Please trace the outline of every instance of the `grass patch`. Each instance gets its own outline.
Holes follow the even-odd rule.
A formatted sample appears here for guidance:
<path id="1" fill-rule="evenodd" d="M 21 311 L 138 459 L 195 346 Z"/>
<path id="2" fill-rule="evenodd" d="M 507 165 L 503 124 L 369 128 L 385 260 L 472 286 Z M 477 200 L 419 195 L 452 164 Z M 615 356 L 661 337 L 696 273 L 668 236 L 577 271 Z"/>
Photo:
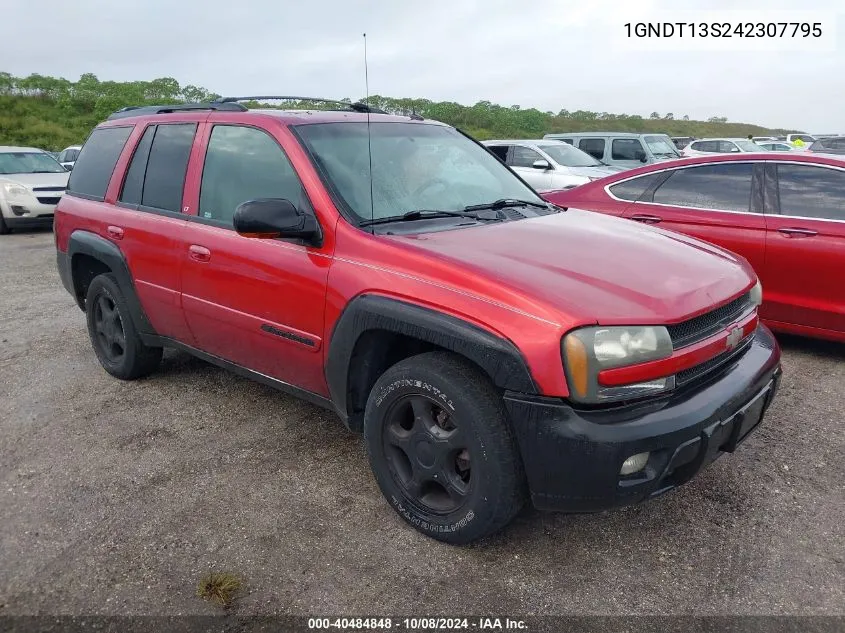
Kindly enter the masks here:
<path id="1" fill-rule="evenodd" d="M 242 587 L 242 583 L 235 575 L 224 572 L 218 573 L 212 572 L 202 578 L 198 586 L 197 595 L 204 599 L 215 603 L 224 608 L 230 607 L 234 601 L 235 595 Z"/>

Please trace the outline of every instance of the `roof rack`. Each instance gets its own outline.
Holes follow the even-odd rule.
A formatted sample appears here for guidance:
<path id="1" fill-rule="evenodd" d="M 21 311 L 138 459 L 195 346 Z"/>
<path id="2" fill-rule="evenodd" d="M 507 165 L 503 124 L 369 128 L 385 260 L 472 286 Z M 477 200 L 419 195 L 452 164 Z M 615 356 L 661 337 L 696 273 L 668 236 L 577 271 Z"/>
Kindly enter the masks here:
<path id="1" fill-rule="evenodd" d="M 235 102 L 211 102 L 207 103 L 193 103 L 162 105 L 142 106 L 129 106 L 118 110 L 109 116 L 107 120 L 112 120 L 137 116 L 169 113 L 185 111 L 206 110 L 247 111 L 247 107 Z"/>
<path id="2" fill-rule="evenodd" d="M 297 101 L 304 101 L 321 102 L 344 106 L 345 109 L 349 109 L 356 112 L 379 114 L 389 114 L 383 110 L 373 107 L 361 102 L 351 102 L 315 97 L 289 96 L 248 96 L 244 97 L 223 97 L 212 102 L 212 104 L 236 104 L 242 101 L 276 100 Z"/>

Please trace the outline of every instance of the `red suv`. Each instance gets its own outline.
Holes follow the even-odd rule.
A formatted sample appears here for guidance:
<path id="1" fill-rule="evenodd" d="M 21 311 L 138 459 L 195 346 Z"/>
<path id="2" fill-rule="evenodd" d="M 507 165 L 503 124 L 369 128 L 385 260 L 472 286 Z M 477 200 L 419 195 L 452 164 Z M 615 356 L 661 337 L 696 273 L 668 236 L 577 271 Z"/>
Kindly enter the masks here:
<path id="1" fill-rule="evenodd" d="M 177 348 L 335 411 L 349 430 L 363 433 L 372 469 L 387 500 L 407 522 L 425 534 L 455 544 L 486 536 L 510 522 L 529 494 L 536 507 L 569 511 L 593 511 L 642 501 L 684 483 L 715 458 L 734 449 L 760 421 L 778 386 L 780 349 L 756 315 L 762 292 L 750 265 L 731 254 L 701 242 L 589 212 L 565 211 L 547 203 L 485 148 L 452 127 L 411 116 L 389 116 L 355 103 L 334 111 L 248 110 L 233 98 L 214 103 L 140 108 L 116 113 L 94 130 L 81 151 L 56 215 L 57 258 L 62 282 L 85 312 L 94 351 L 105 370 L 120 379 L 135 379 L 154 371 L 165 347 Z"/>
<path id="2" fill-rule="evenodd" d="M 845 285 L 839 281 L 845 265 L 845 157 L 792 152 L 767 152 L 755 154 L 708 156 L 650 166 L 619 174 L 569 190 L 545 193 L 544 197 L 556 204 L 601 212 L 676 231 L 719 245 L 746 258 L 758 274 L 767 292 L 759 315 L 773 330 L 845 342 Z"/>

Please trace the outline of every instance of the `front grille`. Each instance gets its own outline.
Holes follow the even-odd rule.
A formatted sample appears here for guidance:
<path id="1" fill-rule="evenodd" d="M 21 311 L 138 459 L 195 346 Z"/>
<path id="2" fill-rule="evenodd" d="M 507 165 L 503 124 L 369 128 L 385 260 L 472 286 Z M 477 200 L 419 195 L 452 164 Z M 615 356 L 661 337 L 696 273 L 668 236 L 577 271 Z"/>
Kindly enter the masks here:
<path id="1" fill-rule="evenodd" d="M 677 387 L 682 386 L 702 377 L 743 354 L 748 348 L 753 337 L 753 334 L 746 337 L 739 345 L 736 349 L 725 351 L 707 361 L 695 366 L 677 373 L 675 377 Z"/>
<path id="2" fill-rule="evenodd" d="M 675 350 L 695 343 L 705 339 L 717 333 L 749 310 L 752 306 L 749 292 L 730 302 L 712 311 L 677 324 L 666 326 L 672 341 Z"/>
<path id="3" fill-rule="evenodd" d="M 56 205 L 60 201 L 61 197 L 37 197 L 38 202 L 42 204 L 49 205 Z"/>

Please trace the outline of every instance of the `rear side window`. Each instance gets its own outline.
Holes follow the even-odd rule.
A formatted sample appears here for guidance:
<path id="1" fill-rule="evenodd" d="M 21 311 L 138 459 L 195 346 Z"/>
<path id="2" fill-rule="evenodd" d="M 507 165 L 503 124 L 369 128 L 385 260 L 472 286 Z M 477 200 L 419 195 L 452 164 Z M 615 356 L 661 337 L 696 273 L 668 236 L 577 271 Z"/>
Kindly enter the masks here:
<path id="1" fill-rule="evenodd" d="M 153 137 L 155 134 L 156 126 L 152 125 L 145 130 L 144 134 L 136 148 L 130 163 L 119 200 L 127 204 L 136 205 L 140 205 L 143 191 L 144 178 Z"/>
<path id="2" fill-rule="evenodd" d="M 133 130 L 132 126 L 98 128 L 94 130 L 85 143 L 76 161 L 68 183 L 68 192 L 92 199 L 103 200 L 112 174 L 118 159 L 129 136 Z"/>
<path id="3" fill-rule="evenodd" d="M 206 155 L 201 185 L 199 217 L 216 220 L 231 225 L 236 208 L 245 201 L 261 198 L 284 198 L 300 206 L 304 193 L 301 184 L 290 162 L 277 142 L 262 130 L 240 126 L 218 125 L 213 128 Z"/>
<path id="4" fill-rule="evenodd" d="M 181 205 L 186 171 L 196 129 L 196 124 L 170 124 L 157 126 L 149 152 L 141 199 L 141 206 L 177 212 L 181 211 Z"/>
<path id="5" fill-rule="evenodd" d="M 605 147 L 605 140 L 600 138 L 584 138 L 579 141 L 579 149 L 599 160 L 603 159 Z"/>
<path id="6" fill-rule="evenodd" d="M 609 190 L 614 196 L 623 200 L 635 201 L 640 199 L 643 195 L 663 174 L 661 173 L 651 173 L 640 177 L 636 178 L 610 186 Z"/>
<path id="7" fill-rule="evenodd" d="M 509 146 L 505 145 L 498 145 L 496 146 L 488 146 L 488 149 L 495 155 L 503 162 L 506 162 L 508 151 Z"/>
<path id="8" fill-rule="evenodd" d="M 777 164 L 781 215 L 785 215 L 824 219 L 845 220 L 845 171 L 813 166 L 789 164 Z"/>
<path id="9" fill-rule="evenodd" d="M 643 153 L 643 147 L 639 140 L 635 139 L 614 139 L 612 142 L 612 160 L 639 160 L 639 153 Z"/>
<path id="10" fill-rule="evenodd" d="M 749 211 L 753 170 L 752 163 L 723 163 L 675 170 L 670 176 L 654 193 L 653 202 L 675 206 L 745 212 Z"/>

